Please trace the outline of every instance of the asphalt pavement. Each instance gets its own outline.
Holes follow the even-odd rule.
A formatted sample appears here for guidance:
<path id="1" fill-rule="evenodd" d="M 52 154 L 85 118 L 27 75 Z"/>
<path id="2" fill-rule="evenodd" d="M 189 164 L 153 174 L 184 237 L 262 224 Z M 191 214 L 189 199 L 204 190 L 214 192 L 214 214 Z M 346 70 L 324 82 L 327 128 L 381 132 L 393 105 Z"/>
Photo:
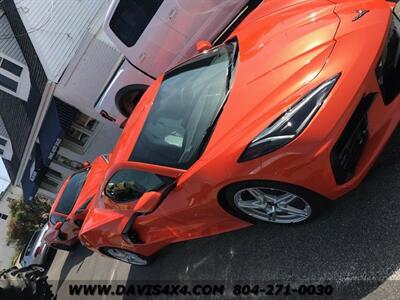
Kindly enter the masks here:
<path id="1" fill-rule="evenodd" d="M 301 282 L 327 282 L 338 286 L 341 292 L 339 299 L 398 299 L 400 294 L 400 156 L 400 127 L 396 132 L 380 158 L 368 176 L 358 189 L 337 201 L 319 218 L 311 223 L 297 226 L 258 225 L 246 229 L 208 238 L 185 242 L 169 246 L 160 253 L 154 263 L 147 267 L 131 267 L 124 263 L 100 256 L 80 247 L 74 253 L 58 252 L 48 274 L 50 280 L 55 280 L 54 291 L 60 291 L 58 299 L 68 299 L 61 292 L 70 281 L 80 280 L 89 281 L 119 282 L 149 280 L 180 282 L 188 283 L 205 281 L 230 283 L 240 281 L 247 283 L 270 282 L 282 283 Z"/>

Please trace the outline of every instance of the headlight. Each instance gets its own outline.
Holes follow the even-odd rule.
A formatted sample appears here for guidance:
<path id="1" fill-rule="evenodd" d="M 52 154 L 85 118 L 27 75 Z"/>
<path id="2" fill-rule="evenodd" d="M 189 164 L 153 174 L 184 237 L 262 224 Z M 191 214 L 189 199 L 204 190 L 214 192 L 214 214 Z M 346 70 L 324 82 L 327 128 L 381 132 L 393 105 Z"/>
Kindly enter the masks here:
<path id="1" fill-rule="evenodd" d="M 289 109 L 270 126 L 261 132 L 249 145 L 241 156 L 238 162 L 242 162 L 254 159 L 274 151 L 286 145 L 298 136 L 308 125 L 328 96 L 341 74 L 339 74 L 324 82 L 310 92 L 292 107 Z"/>

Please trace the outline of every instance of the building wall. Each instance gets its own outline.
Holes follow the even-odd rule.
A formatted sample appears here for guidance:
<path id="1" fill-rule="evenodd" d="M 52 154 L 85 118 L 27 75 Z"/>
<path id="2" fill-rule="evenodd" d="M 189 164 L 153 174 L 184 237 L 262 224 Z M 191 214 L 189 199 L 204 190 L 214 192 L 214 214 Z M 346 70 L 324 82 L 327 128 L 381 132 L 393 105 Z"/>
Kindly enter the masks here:
<path id="1" fill-rule="evenodd" d="M 111 152 L 117 141 L 121 133 L 121 129 L 114 124 L 105 120 L 95 111 L 94 106 L 104 88 L 107 84 L 119 63 L 121 59 L 121 55 L 107 39 L 104 35 L 102 28 L 95 33 L 89 31 L 81 44 L 75 56 L 71 61 L 56 87 L 54 95 L 63 101 L 79 110 L 79 112 L 97 120 L 97 124 L 95 130 L 91 131 L 84 130 L 77 125 L 76 129 L 81 130 L 89 136 L 89 140 L 83 149 L 77 149 L 70 144 L 66 139 L 62 142 L 58 154 L 72 161 L 80 163 L 87 161 L 91 162 L 99 155 Z M 57 190 L 60 188 L 64 180 L 76 170 L 63 166 L 54 159 L 49 167 L 53 170 L 62 174 L 62 180 L 57 180 L 59 184 Z M 38 191 L 50 198 L 54 198 L 56 194 L 53 188 L 48 186 L 44 186 Z"/>
<path id="2" fill-rule="evenodd" d="M 13 152 L 10 138 L 9 137 L 8 133 L 3 120 L 0 114 L 0 138 L 2 142 L 0 145 L 0 157 L 4 159 L 11 160 L 13 155 Z"/>
<path id="3" fill-rule="evenodd" d="M 23 53 L 25 59 L 29 67 L 30 74 L 31 78 L 31 83 L 37 88 L 39 93 L 42 94 L 48 81 L 46 75 L 39 58 L 37 54 L 27 31 L 24 25 L 17 9 L 13 0 L 4 0 L 0 2 L 0 8 L 4 8 L 3 9 L 11 25 L 14 34 Z M 34 116 L 36 112 L 34 109 Z"/>
<path id="4" fill-rule="evenodd" d="M 62 156 L 74 162 L 82 164 L 86 161 L 93 162 L 94 159 L 100 155 L 111 152 L 119 137 L 121 130 L 116 128 L 113 124 L 106 124 L 98 123 L 95 131 L 91 135 L 87 146 L 84 152 L 77 152 L 66 143 L 65 138 L 58 151 L 56 156 Z M 58 183 L 57 189 L 47 184 L 42 184 L 38 193 L 43 195 L 50 199 L 55 199 L 56 193 L 61 187 L 66 178 L 78 170 L 62 164 L 55 159 L 54 159 L 49 167 L 51 170 L 60 173 L 61 177 L 57 179 L 52 176 L 51 181 Z M 50 177 L 50 174 L 55 172 L 49 172 L 45 175 Z"/>
<path id="5" fill-rule="evenodd" d="M 120 54 L 106 39 L 100 27 L 107 5 L 95 5 L 101 8 L 94 18 L 95 22 L 88 29 L 83 27 L 78 29 L 87 29 L 73 56 L 69 60 L 66 69 L 61 71 L 62 75 L 55 89 L 55 96 L 85 114 L 100 121 L 106 122 L 94 110 L 94 105 L 103 89 L 121 58 Z M 2 112 L 7 110 L 6 104 L 11 101 L 3 101 L 2 99 L 9 99 L 8 95 L 2 95 L 0 90 L 0 113 L 3 118 L 12 141 L 13 137 L 19 140 L 15 147 L 21 147 L 20 151 L 15 151 L 13 141 L 13 151 L 17 153 L 10 162 L 4 161 L 10 177 L 13 182 L 20 166 L 31 128 L 38 113 L 39 106 L 48 78 L 42 63 L 46 57 L 39 57 L 43 52 L 37 52 L 37 47 L 40 46 L 27 30 L 20 15 L 21 11 L 15 5 L 20 3 L 13 0 L 0 0 L 0 6 L 5 12 L 22 51 L 30 72 L 31 82 L 31 95 L 29 101 L 24 104 L 13 104 L 18 106 L 6 117 Z M 81 151 L 76 151 L 63 142 L 58 152 L 70 160 L 76 161 L 81 163 L 87 160 L 92 161 L 99 155 L 111 151 L 121 132 L 119 128 L 111 123 L 99 123 L 95 130 L 91 132 L 87 146 Z M 61 174 L 60 183 L 71 174 L 73 170 L 60 166 L 60 164 L 53 161 L 48 168 Z M 38 193 L 54 200 L 55 193 L 54 189 L 49 190 L 44 186 Z M 20 128 L 6 118 L 17 120 L 24 118 L 19 124 Z M 105 4 L 110 0 L 102 0 Z M 30 5 L 35 5 L 31 0 Z"/>
<path id="6" fill-rule="evenodd" d="M 4 12 L 0 8 L 0 48 L 5 55 L 13 59 L 26 65 L 26 63 L 17 41 L 13 36 L 12 28 Z"/>
<path id="7" fill-rule="evenodd" d="M 10 178 L 12 182 L 14 182 L 25 148 L 30 132 L 32 125 L 32 123 L 29 117 L 28 107 L 27 103 L 21 100 L 16 97 L 2 91 L 0 91 L 0 114 L 3 120 L 12 144 L 13 152 L 13 156 L 11 160 L 5 160 L 4 162 Z M 34 101 L 34 95 L 28 99 Z"/>
<path id="8" fill-rule="evenodd" d="M 11 262 L 16 252 L 15 248 L 12 246 L 7 246 L 7 234 L 8 226 L 11 217 L 9 216 L 6 221 L 0 218 L 0 270 L 5 268 L 9 268 L 11 266 Z M 10 211 L 9 204 L 13 201 L 18 199 L 22 196 L 22 192 L 20 189 L 10 186 L 3 195 L 0 199 L 0 214 L 4 214 L 9 215 Z"/>
<path id="9" fill-rule="evenodd" d="M 17 41 L 24 60 L 28 66 L 31 83 L 31 89 L 27 102 L 0 90 L 0 114 L 11 139 L 13 151 L 13 156 L 11 160 L 3 160 L 12 183 L 15 183 L 15 181 L 27 143 L 39 106 L 43 92 L 47 82 L 47 78 L 27 32 L 20 17 L 13 0 L 4 0 L 0 2 L 0 8 L 3 9 L 9 23 L 12 31 L 7 33 L 7 35 L 13 35 Z M 14 54 L 12 57 L 16 58 Z"/>
<path id="10" fill-rule="evenodd" d="M 96 102 L 99 98 L 103 89 L 108 83 L 111 76 L 123 57 L 120 53 L 105 35 L 101 25 L 103 17 L 96 19 L 96 23 L 92 24 L 56 86 L 54 96 L 79 110 L 79 112 L 97 120 L 97 125 L 95 130 L 91 131 L 84 130 L 78 126 L 77 129 L 82 131 L 89 136 L 89 140 L 84 149 L 77 149 L 64 139 L 58 152 L 58 154 L 72 161 L 80 163 L 87 161 L 91 162 L 98 156 L 102 154 L 111 152 L 121 133 L 121 129 L 118 126 L 103 119 L 94 108 Z M 76 170 L 61 165 L 55 159 L 50 166 L 51 169 L 62 174 L 62 180 L 59 184 L 58 188 L 60 188 L 64 180 Z M 105 5 L 99 15 L 104 15 L 107 7 Z M 42 189 L 38 191 L 44 193 L 49 193 L 49 189 L 45 190 Z"/>
<path id="11" fill-rule="evenodd" d="M 102 38 L 102 29 L 96 34 L 88 33 L 79 50 L 62 77 L 55 90 L 55 96 L 61 99 L 86 114 L 101 121 L 105 121 L 94 109 L 95 104 L 99 98 L 104 88 L 110 79 L 110 76 L 114 73 L 115 69 L 120 63 L 122 56 L 117 50 Z"/>
<path id="12" fill-rule="evenodd" d="M 24 25 L 27 30 L 35 48 L 36 52 L 40 58 L 48 78 L 57 83 L 79 47 L 82 40 L 88 30 L 99 17 L 103 18 L 104 12 L 112 0 L 41 0 L 10 0 L 15 2 Z"/>
<path id="13" fill-rule="evenodd" d="M 73 160 L 82 161 L 80 162 L 88 161 L 92 161 L 99 155 L 111 152 L 117 141 L 119 137 L 121 131 L 120 129 L 116 129 L 114 125 L 110 124 L 103 124 L 99 123 L 98 127 L 91 138 L 92 138 L 89 142 L 88 146 L 85 152 L 81 154 L 81 153 L 74 152 L 69 149 L 65 147 L 61 147 L 60 152 L 65 154 L 65 155 Z"/>

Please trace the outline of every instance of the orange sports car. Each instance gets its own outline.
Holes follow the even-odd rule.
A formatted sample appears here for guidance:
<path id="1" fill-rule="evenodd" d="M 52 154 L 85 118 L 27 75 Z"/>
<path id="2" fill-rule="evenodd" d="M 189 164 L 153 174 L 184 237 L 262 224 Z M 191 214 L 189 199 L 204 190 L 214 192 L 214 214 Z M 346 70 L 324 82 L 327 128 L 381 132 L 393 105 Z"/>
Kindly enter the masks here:
<path id="1" fill-rule="evenodd" d="M 78 234 L 89 209 L 92 204 L 92 200 L 98 191 L 108 165 L 108 156 L 104 155 L 97 158 L 92 165 L 86 163 L 84 168 L 67 178 L 57 195 L 56 199 L 52 206 L 49 217 L 48 228 L 44 237 L 46 243 L 54 248 L 70 251 L 79 243 Z"/>
<path id="2" fill-rule="evenodd" d="M 398 125 L 400 118 L 400 19 L 394 12 L 395 4 L 380 0 L 289 0 L 265 0 L 243 20 L 222 45 L 210 49 L 205 42 L 201 43 L 202 53 L 168 72 L 154 83 L 145 94 L 131 116 L 110 158 L 110 165 L 101 188 L 80 232 L 80 239 L 85 246 L 106 255 L 132 264 L 145 265 L 149 263 L 149 257 L 170 243 L 213 235 L 245 227 L 257 222 L 292 224 L 310 220 L 319 214 L 323 204 L 340 197 L 359 185 Z"/>

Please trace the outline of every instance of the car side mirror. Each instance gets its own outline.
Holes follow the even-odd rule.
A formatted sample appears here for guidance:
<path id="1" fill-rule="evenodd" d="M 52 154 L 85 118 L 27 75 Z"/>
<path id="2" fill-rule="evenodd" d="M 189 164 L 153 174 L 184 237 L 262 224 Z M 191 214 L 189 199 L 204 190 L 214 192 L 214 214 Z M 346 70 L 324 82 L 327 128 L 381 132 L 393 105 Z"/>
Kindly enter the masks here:
<path id="1" fill-rule="evenodd" d="M 57 222 L 54 227 L 55 229 L 56 230 L 60 230 L 63 224 L 63 222 Z"/>
<path id="2" fill-rule="evenodd" d="M 139 199 L 135 206 L 134 211 L 140 213 L 145 214 L 153 211 L 157 206 L 160 202 L 162 198 L 162 194 L 160 192 L 156 192 L 152 191 L 154 192 L 147 192 L 142 195 Z"/>
<path id="3" fill-rule="evenodd" d="M 197 52 L 200 53 L 210 50 L 212 48 L 212 44 L 208 41 L 204 40 L 201 40 L 197 42 L 196 47 Z"/>
<path id="4" fill-rule="evenodd" d="M 104 191 L 106 196 L 113 200 L 118 202 L 131 201 L 140 198 L 144 193 L 140 187 L 136 185 L 136 183 L 132 181 L 131 182 L 127 181 L 120 181 L 122 182 L 114 183 L 108 183 Z"/>
<path id="5" fill-rule="evenodd" d="M 85 161 L 82 165 L 82 169 L 85 169 L 91 166 L 91 163 L 89 161 Z"/>

